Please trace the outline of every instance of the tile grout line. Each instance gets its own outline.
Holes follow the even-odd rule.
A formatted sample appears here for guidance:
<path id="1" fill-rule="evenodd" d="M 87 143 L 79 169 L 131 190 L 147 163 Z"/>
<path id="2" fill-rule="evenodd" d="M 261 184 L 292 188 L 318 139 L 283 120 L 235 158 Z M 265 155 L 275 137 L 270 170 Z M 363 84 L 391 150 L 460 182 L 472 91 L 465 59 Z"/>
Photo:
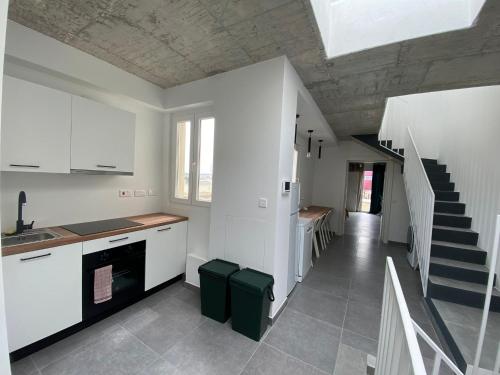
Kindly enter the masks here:
<path id="1" fill-rule="evenodd" d="M 273 345 L 267 342 L 263 342 L 262 344 L 270 347 L 285 355 L 298 361 L 322 373 L 326 374 L 328 373 L 319 368 L 303 360 L 292 355 Z"/>

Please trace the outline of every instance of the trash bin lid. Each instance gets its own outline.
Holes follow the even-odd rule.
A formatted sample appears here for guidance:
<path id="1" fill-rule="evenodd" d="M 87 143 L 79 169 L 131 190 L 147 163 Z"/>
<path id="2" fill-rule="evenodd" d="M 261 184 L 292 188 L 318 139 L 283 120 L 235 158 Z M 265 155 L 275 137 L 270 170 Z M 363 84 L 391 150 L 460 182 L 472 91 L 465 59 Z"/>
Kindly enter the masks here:
<path id="1" fill-rule="evenodd" d="M 230 279 L 230 284 L 238 286 L 248 291 L 252 292 L 256 294 L 263 295 L 267 289 L 272 288 L 274 283 L 274 279 L 271 275 L 255 270 L 248 268 L 246 268 L 232 275 Z"/>
<path id="2" fill-rule="evenodd" d="M 214 259 L 202 265 L 198 269 L 198 273 L 204 273 L 216 278 L 227 278 L 240 269 L 238 264 L 219 259 Z"/>

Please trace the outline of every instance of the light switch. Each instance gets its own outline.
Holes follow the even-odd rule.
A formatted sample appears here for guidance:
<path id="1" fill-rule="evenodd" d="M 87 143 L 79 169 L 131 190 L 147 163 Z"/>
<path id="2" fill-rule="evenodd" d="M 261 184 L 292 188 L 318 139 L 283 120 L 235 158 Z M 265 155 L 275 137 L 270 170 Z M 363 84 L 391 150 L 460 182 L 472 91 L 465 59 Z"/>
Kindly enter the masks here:
<path id="1" fill-rule="evenodd" d="M 268 206 L 268 202 L 267 198 L 259 198 L 258 203 L 258 207 L 263 208 L 267 208 Z"/>

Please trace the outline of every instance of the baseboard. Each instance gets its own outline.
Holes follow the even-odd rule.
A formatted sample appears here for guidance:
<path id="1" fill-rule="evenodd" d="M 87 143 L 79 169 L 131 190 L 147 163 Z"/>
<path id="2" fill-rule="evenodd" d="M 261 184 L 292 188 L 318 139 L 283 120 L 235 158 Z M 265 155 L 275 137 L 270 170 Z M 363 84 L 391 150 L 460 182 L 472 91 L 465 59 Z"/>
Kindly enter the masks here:
<path id="1" fill-rule="evenodd" d="M 281 305 L 274 316 L 268 318 L 269 320 L 269 324 L 272 325 L 276 322 L 281 314 L 285 308 L 288 302 L 288 298 L 286 298 Z"/>

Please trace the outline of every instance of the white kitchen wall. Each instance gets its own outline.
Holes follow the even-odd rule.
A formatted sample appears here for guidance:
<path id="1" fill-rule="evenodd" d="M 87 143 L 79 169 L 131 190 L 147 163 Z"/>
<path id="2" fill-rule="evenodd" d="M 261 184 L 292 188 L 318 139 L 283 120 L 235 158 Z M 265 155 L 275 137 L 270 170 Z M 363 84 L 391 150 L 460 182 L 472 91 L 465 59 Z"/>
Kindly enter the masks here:
<path id="1" fill-rule="evenodd" d="M 188 250 L 199 256 L 206 255 L 208 259 L 219 257 L 236 262 L 245 267 L 255 268 L 274 275 L 276 301 L 273 305 L 271 315 L 275 314 L 286 299 L 286 279 L 288 260 L 288 245 L 290 205 L 289 196 L 281 194 L 281 183 L 283 179 L 290 179 L 292 172 L 293 140 L 297 107 L 297 95 L 301 92 L 313 120 L 320 128 L 327 123 L 285 56 L 274 59 L 166 90 L 165 101 L 166 108 L 175 111 L 211 103 L 216 119 L 215 139 L 213 200 L 210 210 L 209 250 L 193 246 Z M 190 217 L 199 216 L 200 229 L 207 226 L 205 211 L 185 208 L 191 213 Z M 267 208 L 258 207 L 259 198 L 267 198 Z M 331 134 L 331 129 L 325 127 L 324 135 Z M 199 238 L 205 238 L 206 232 L 202 231 Z M 169 210 L 177 208 L 167 203 Z M 198 243 L 197 239 L 192 239 L 192 243 Z"/>
<path id="2" fill-rule="evenodd" d="M 322 160 L 315 160 L 313 195 L 313 204 L 332 207 L 336 210 L 330 221 L 333 232 L 343 236 L 345 212 L 344 211 L 346 195 L 346 181 L 348 162 L 387 162 L 386 177 L 384 184 L 384 216 L 382 226 L 384 241 L 406 242 L 406 235 L 408 219 L 408 209 L 406 201 L 401 200 L 402 187 L 400 182 L 393 183 L 393 178 L 401 179 L 399 166 L 388 158 L 354 141 L 341 141 L 337 146 L 324 148 Z"/>
<path id="3" fill-rule="evenodd" d="M 2 261 L 2 257 L 0 257 L 0 374 L 11 375 L 10 367 L 9 354 L 7 338 L 7 334 L 5 312 L 4 294 Z M 0 108 L 1 108 L 2 96 L 2 88 L 4 64 L 5 37 L 6 35 L 6 26 L 8 7 L 8 1 L 0 2 Z M 1 119 L 0 121 L 0 127 L 1 125 Z M 0 111 L 1 116 L 1 110 Z"/>
<path id="4" fill-rule="evenodd" d="M 213 199 L 210 210 L 210 229 L 208 258 L 221 258 L 236 262 L 243 266 L 255 268 L 270 274 L 274 274 L 273 256 L 275 239 L 277 182 L 283 77 L 283 59 L 279 58 L 166 90 L 166 106 L 176 108 L 203 102 L 212 102 L 216 121 L 214 156 Z M 268 208 L 259 208 L 257 203 L 260 196 L 268 200 Z"/>
<path id="5" fill-rule="evenodd" d="M 410 125 L 415 136 L 416 143 L 422 157 L 438 158 L 439 162 L 448 165 L 447 169 L 451 174 L 451 178 L 460 194 L 460 201 L 466 204 L 466 215 L 472 216 L 472 229 L 479 232 L 479 247 L 490 252 L 493 246 L 496 215 L 500 213 L 500 171 L 497 164 L 500 159 L 500 149 L 498 145 L 500 138 L 500 129 L 498 125 L 500 120 L 500 86 L 490 86 L 469 89 L 453 90 L 391 98 L 389 102 L 393 101 L 392 110 L 403 110 L 396 108 L 403 106 L 405 111 L 411 114 L 412 121 L 404 122 Z M 395 128 L 401 123 L 395 122 L 391 126 Z M 500 263 L 496 269 L 500 273 Z"/>
<path id="6" fill-rule="evenodd" d="M 17 195 L 20 190 L 26 191 L 28 203 L 24 211 L 25 221 L 35 220 L 35 226 L 40 227 L 162 211 L 161 193 L 162 183 L 162 142 L 164 114 L 154 109 L 155 93 L 161 97 L 162 90 L 151 84 L 77 50 L 19 25 L 10 22 L 8 23 L 5 73 L 23 79 L 86 97 L 136 113 L 135 176 L 74 175 L 4 172 L 1 175 L 2 230 L 6 231 L 14 228 L 17 217 Z M 157 196 L 136 198 L 119 198 L 118 189 L 153 189 Z M 130 98 L 124 95 L 133 85 L 141 97 Z M 65 61 L 63 70 L 60 58 Z M 47 57 L 52 52 L 51 60 Z M 80 62 L 72 64 L 76 59 Z"/>

